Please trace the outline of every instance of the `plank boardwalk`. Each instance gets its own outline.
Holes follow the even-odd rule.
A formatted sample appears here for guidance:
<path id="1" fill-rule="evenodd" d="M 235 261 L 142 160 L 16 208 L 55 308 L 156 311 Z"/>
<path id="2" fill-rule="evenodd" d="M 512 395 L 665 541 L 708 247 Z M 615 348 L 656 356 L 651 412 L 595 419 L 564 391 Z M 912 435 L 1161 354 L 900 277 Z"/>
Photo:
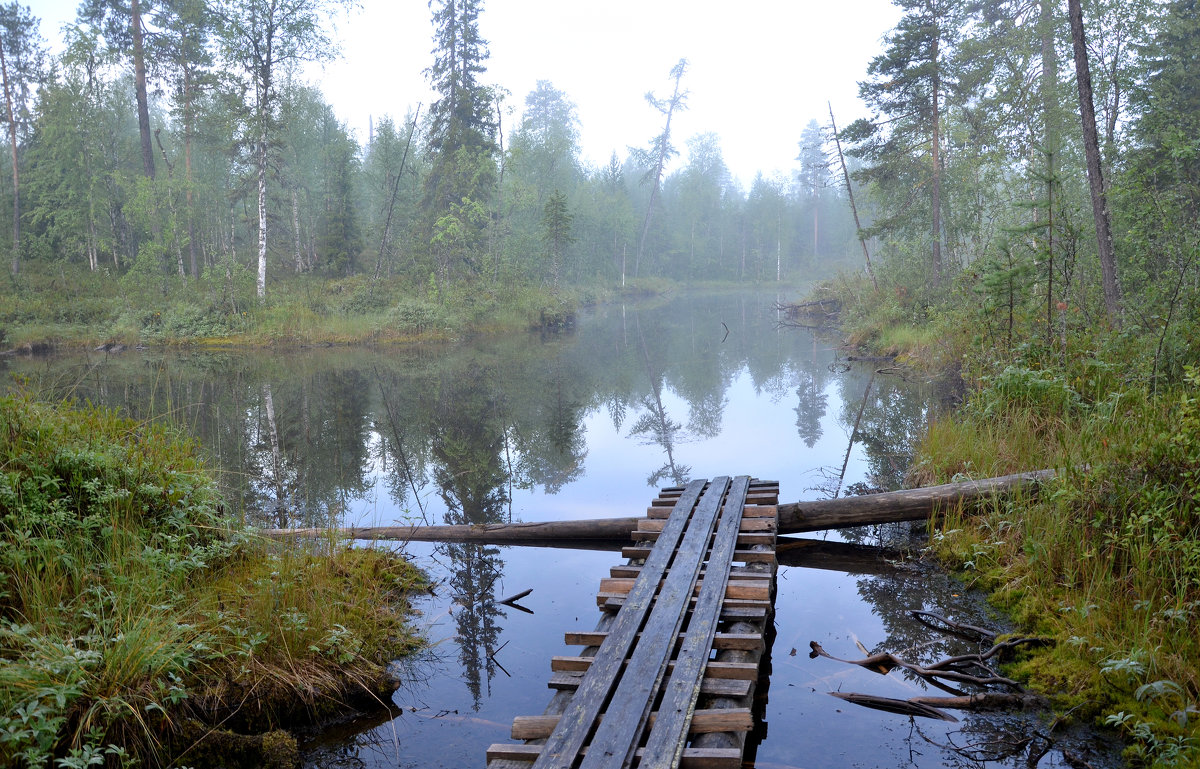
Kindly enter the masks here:
<path id="1" fill-rule="evenodd" d="M 773 610 L 777 484 L 738 476 L 692 481 L 684 487 L 664 489 L 653 502 L 622 554 L 630 560 L 601 581 L 597 602 L 602 612 L 596 631 L 566 633 L 566 645 L 585 647 L 579 655 L 552 657 L 549 686 L 555 693 L 543 715 L 514 718 L 511 739 L 525 742 L 493 744 L 487 751 L 488 769 L 593 769 L 640 768 L 733 769 L 742 765 L 747 735 L 754 726 L 752 711 Z"/>

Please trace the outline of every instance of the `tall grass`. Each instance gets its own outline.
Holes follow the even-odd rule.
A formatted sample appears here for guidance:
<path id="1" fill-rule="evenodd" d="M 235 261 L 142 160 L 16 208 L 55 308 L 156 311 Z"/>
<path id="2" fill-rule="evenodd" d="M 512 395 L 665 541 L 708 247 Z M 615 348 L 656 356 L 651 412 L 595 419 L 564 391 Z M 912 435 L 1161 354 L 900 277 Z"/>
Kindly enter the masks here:
<path id="1" fill-rule="evenodd" d="M 0 658 L 0 764 L 43 767 L 51 758 L 60 766 L 84 766 L 125 755 L 156 766 L 189 749 L 196 738 L 216 739 L 229 724 L 258 733 L 300 722 L 341 699 L 387 690 L 386 663 L 420 642 L 405 624 L 407 594 L 422 587 L 421 575 L 406 562 L 385 550 L 347 548 L 331 540 L 305 545 L 272 543 L 231 525 L 193 446 L 159 425 L 133 423 L 104 410 L 48 405 L 20 394 L 0 399 Z"/>
<path id="2" fill-rule="evenodd" d="M 945 518 L 932 537 L 936 552 L 988 589 L 1027 626 L 1058 640 L 1056 649 L 1025 662 L 1022 670 L 1036 685 L 1060 696 L 1063 707 L 1120 728 L 1133 740 L 1129 756 L 1138 763 L 1192 766 L 1200 757 L 1200 638 L 1194 631 L 1200 616 L 1200 374 L 1193 370 L 1171 390 L 1154 398 L 1144 389 L 1121 387 L 1120 377 L 1091 377 L 1010 367 L 989 378 L 960 415 L 932 426 L 921 449 L 921 466 L 928 480 L 940 480 L 957 473 L 984 476 L 1044 467 L 1058 467 L 1061 475 L 1036 498 L 998 501 L 978 515 L 953 514 Z"/>

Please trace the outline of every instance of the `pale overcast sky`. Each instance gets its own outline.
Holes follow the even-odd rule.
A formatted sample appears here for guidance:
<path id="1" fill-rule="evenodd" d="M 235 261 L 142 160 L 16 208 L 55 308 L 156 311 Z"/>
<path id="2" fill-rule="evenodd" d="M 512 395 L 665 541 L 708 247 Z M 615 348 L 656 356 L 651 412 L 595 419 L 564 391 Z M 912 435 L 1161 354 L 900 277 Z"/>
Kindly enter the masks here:
<path id="1" fill-rule="evenodd" d="M 810 118 L 828 123 L 826 100 L 832 101 L 840 126 L 865 113 L 855 85 L 900 14 L 889 0 L 842 0 L 836 3 L 807 0 L 605 0 L 485 0 L 479 26 L 491 52 L 485 81 L 508 88 L 514 113 L 505 117 L 507 137 L 537 80 L 548 79 L 578 105 L 584 161 L 602 166 L 614 149 L 623 158 L 629 145 L 643 146 L 662 129 L 662 117 L 644 101 L 646 91 L 669 97 L 671 68 L 682 57 L 691 62 L 683 84 L 690 92 L 687 111 L 679 114 L 671 126 L 683 160 L 689 136 L 710 130 L 719 134 L 726 163 L 747 188 L 757 171 L 786 174 L 793 168 L 801 131 Z M 320 83 L 339 117 L 365 141 L 369 116 L 390 114 L 400 122 L 409 108 L 432 99 L 423 71 L 432 63 L 432 28 L 427 0 L 361 0 L 362 9 L 335 17 L 342 58 L 309 74 Z M 59 26 L 73 18 L 77 0 L 32 0 L 33 13 L 43 17 L 43 33 L 53 45 L 60 39 Z"/>

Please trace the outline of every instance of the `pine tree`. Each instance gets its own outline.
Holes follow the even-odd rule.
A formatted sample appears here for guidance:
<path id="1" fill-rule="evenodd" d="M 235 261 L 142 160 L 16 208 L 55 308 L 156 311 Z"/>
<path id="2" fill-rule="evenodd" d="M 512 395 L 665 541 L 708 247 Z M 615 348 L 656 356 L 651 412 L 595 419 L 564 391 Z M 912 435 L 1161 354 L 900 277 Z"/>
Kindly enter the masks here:
<path id="1" fill-rule="evenodd" d="M 482 268 L 476 254 L 483 242 L 488 218 L 486 208 L 496 184 L 495 156 L 498 150 L 495 138 L 496 124 L 492 111 L 492 91 L 480 82 L 489 53 L 486 42 L 478 33 L 478 19 L 483 0 L 439 0 L 432 17 L 435 28 L 434 64 L 425 72 L 439 97 L 430 107 L 427 147 L 432 163 L 424 185 L 425 228 L 437 262 L 436 276 L 440 285 L 462 266 L 477 274 Z"/>
<path id="2" fill-rule="evenodd" d="M 886 210 L 871 231 L 915 234 L 920 231 L 915 216 L 927 217 L 924 229 L 928 243 L 930 280 L 936 286 L 944 276 L 943 253 L 943 186 L 942 129 L 946 95 L 954 85 L 952 60 L 964 11 L 959 0 L 897 0 L 905 13 L 890 35 L 885 52 L 870 62 L 867 80 L 860 83 L 860 96 L 876 111 L 876 119 L 854 121 L 841 135 L 853 145 L 849 153 L 870 163 L 858 174 L 863 181 L 876 184 L 888 199 Z M 923 198 L 925 205 L 913 205 Z"/>
<path id="3" fill-rule="evenodd" d="M 573 217 L 569 210 L 566 194 L 556 189 L 550 195 L 545 203 L 542 224 L 543 231 L 542 238 L 547 250 L 552 284 L 555 291 L 559 288 L 565 248 L 576 241 L 571 232 Z"/>

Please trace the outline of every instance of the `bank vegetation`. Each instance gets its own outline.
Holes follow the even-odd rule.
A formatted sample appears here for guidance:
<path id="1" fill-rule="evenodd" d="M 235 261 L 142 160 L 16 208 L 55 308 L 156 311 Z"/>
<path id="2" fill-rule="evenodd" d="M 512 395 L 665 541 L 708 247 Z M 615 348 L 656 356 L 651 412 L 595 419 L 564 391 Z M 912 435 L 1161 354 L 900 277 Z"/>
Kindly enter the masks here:
<path id="1" fill-rule="evenodd" d="M 386 549 L 350 548 L 327 539 L 293 546 L 263 540 L 231 519 L 193 445 L 159 423 L 136 423 L 101 409 L 46 404 L 17 393 L 0 399 L 0 710 L 0 763 L 9 766 L 83 767 L 96 765 L 293 766 L 298 760 L 296 728 L 389 701 L 394 686 L 387 665 L 423 642 L 409 623 L 409 597 L 424 588 L 423 577 L 411 564 Z"/>

